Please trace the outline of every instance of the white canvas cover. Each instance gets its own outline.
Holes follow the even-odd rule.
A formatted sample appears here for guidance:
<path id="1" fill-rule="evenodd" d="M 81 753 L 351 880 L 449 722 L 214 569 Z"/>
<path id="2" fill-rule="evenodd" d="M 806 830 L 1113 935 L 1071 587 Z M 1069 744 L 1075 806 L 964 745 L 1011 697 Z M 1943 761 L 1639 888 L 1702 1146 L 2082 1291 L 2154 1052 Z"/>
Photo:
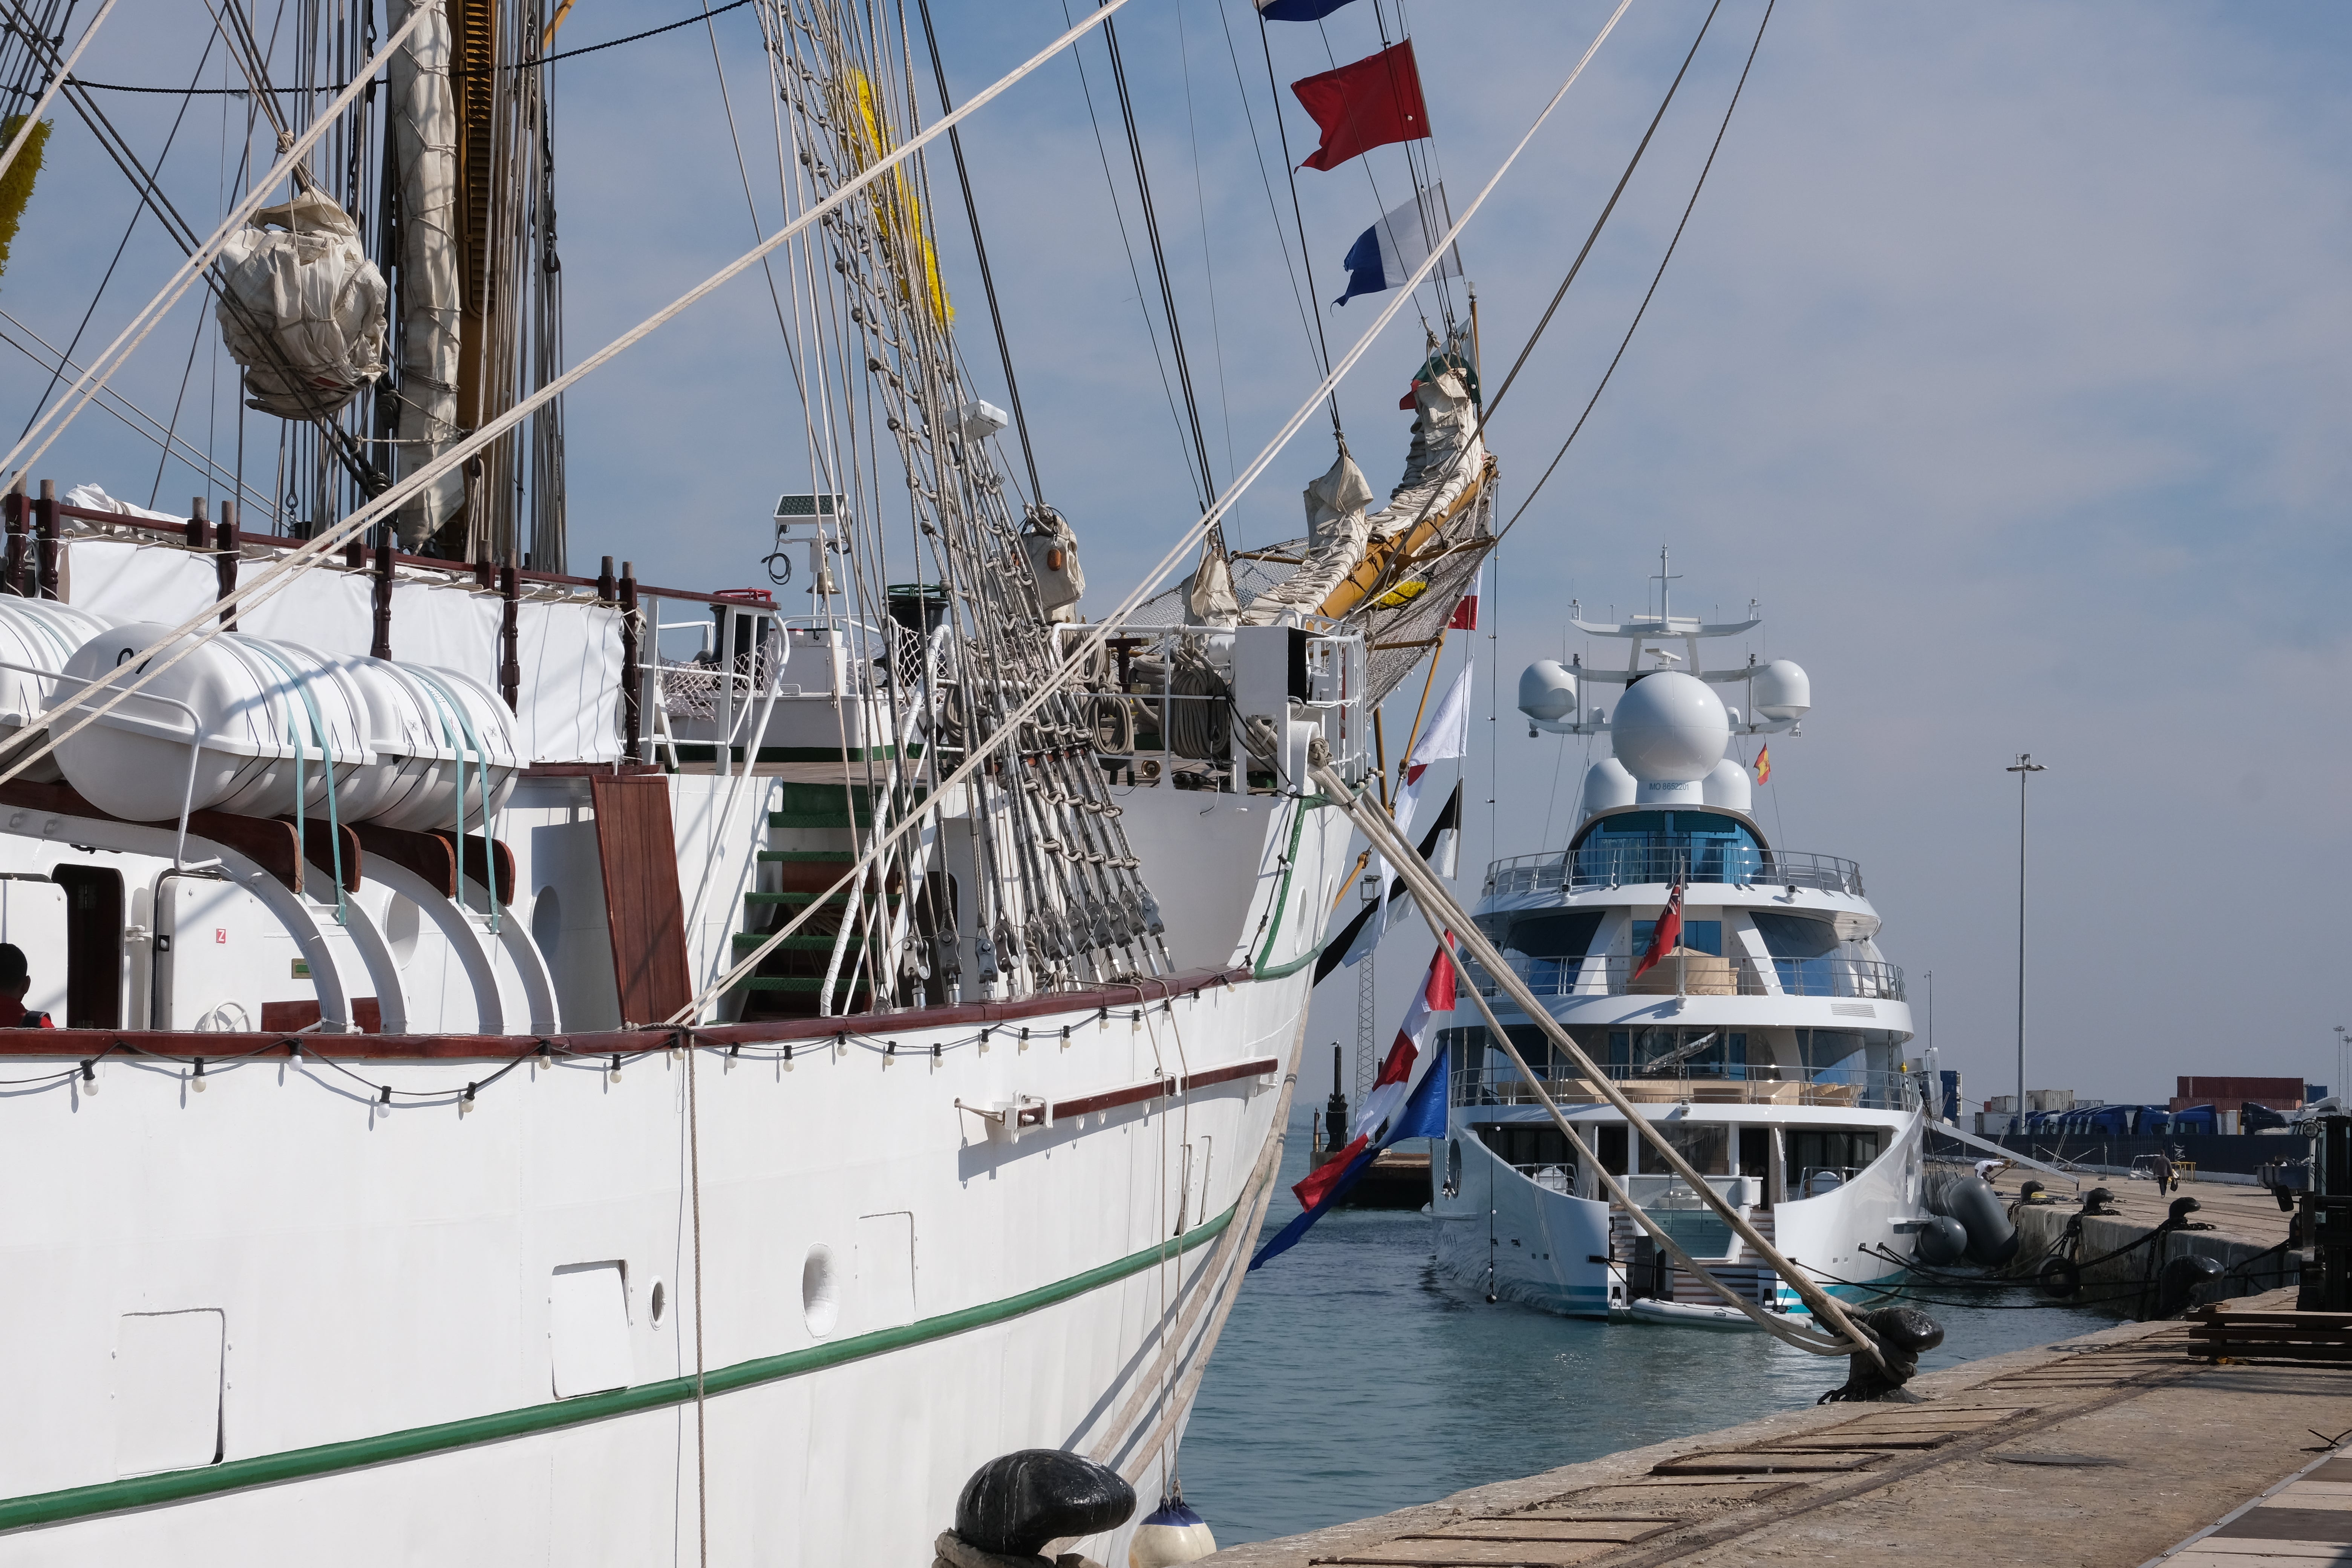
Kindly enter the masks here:
<path id="1" fill-rule="evenodd" d="M 390 154 L 401 197 L 400 258 L 402 338 L 397 346 L 400 445 L 392 449 L 395 472 L 403 478 L 431 462 L 460 434 L 457 422 L 461 294 L 457 236 L 457 113 L 449 76 L 453 49 L 451 26 L 441 0 L 392 0 L 388 26 L 402 27 L 421 5 L 430 13 L 394 53 L 388 68 Z M 403 549 L 414 553 L 464 502 L 464 474 L 454 470 L 434 480 L 398 511 L 396 527 Z"/>
<path id="2" fill-rule="evenodd" d="M 619 715 L 622 616 L 616 608 L 601 605 L 524 602 L 519 608 L 518 638 L 521 677 L 517 726 L 519 745 L 531 762 L 611 762 L 621 755 Z"/>
<path id="3" fill-rule="evenodd" d="M 1307 487 L 1304 495 L 1309 527 L 1307 560 L 1287 578 L 1254 599 L 1242 618 L 1246 625 L 1273 625 L 1287 611 L 1313 611 L 1363 558 L 1369 538 L 1365 509 L 1376 493 L 1343 447 L 1328 472 Z"/>
<path id="4" fill-rule="evenodd" d="M 1448 368 L 1433 377 L 1415 382 L 1416 416 L 1405 471 L 1387 508 L 1368 519 L 1372 539 L 1386 539 L 1409 529 L 1424 517 L 1438 518 L 1476 478 L 1486 458 L 1476 405 L 1460 372 Z"/>
<path id="5" fill-rule="evenodd" d="M 225 298 L 215 310 L 224 344 L 244 370 L 249 406 L 284 418 L 304 420 L 333 414 L 363 384 L 383 374 L 387 329 L 385 279 L 365 255 L 352 220 L 324 193 L 308 189 L 288 203 L 257 211 L 248 226 L 229 239 L 220 256 Z"/>

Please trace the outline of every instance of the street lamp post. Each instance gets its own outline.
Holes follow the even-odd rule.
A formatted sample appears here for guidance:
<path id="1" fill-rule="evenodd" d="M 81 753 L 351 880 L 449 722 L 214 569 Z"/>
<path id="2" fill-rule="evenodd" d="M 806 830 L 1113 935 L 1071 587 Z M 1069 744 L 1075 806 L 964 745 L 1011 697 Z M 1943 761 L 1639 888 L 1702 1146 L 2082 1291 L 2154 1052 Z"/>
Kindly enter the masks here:
<path id="1" fill-rule="evenodd" d="M 2017 1013 L 2017 1097 L 2015 1130 L 2022 1133 L 2027 1110 L 2026 1069 L 2027 887 L 2027 783 L 2032 773 L 2046 770 L 2045 765 L 2032 763 L 2029 753 L 2021 753 L 2016 763 L 2005 770 L 2020 776 L 2020 829 Z"/>

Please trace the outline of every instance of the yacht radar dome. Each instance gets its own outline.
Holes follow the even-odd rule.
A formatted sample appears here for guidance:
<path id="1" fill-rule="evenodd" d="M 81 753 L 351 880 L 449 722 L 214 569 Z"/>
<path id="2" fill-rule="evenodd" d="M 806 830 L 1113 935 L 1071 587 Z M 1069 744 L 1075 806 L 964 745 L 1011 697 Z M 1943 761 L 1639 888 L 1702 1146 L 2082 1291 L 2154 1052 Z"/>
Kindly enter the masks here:
<path id="1" fill-rule="evenodd" d="M 1672 669 L 1649 672 L 1629 687 L 1610 720 L 1614 754 L 1634 779 L 1643 784 L 1692 784 L 1705 779 L 1724 758 L 1730 738 L 1729 720 L 1724 705 L 1705 682 L 1690 675 Z"/>
<path id="2" fill-rule="evenodd" d="M 1536 726 L 1548 728 L 1575 722 L 1579 692 L 1574 674 L 1556 659 L 1541 659 L 1528 666 L 1519 679 L 1517 707 Z"/>
<path id="3" fill-rule="evenodd" d="M 1635 804 L 1637 787 L 1635 779 L 1615 757 L 1604 757 L 1591 764 L 1586 773 L 1582 789 L 1582 806 L 1587 816 Z"/>
<path id="4" fill-rule="evenodd" d="M 1754 711 L 1762 719 L 1778 721 L 1800 719 L 1810 710 L 1810 679 L 1802 668 L 1790 659 L 1772 659 L 1755 673 L 1750 684 Z"/>

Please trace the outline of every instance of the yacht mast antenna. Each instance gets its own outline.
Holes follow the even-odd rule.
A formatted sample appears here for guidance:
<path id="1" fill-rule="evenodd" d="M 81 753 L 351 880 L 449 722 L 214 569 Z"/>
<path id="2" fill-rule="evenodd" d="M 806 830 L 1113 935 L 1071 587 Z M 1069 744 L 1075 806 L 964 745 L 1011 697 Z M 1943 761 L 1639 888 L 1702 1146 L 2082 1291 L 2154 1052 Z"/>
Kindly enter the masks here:
<path id="1" fill-rule="evenodd" d="M 1669 567 L 1669 548 L 1662 545 L 1661 552 L 1661 573 L 1655 575 L 1661 585 L 1659 621 L 1659 630 L 1662 636 L 1670 630 L 1670 615 L 1668 602 L 1671 581 L 1679 580 L 1678 574 L 1671 574 Z"/>

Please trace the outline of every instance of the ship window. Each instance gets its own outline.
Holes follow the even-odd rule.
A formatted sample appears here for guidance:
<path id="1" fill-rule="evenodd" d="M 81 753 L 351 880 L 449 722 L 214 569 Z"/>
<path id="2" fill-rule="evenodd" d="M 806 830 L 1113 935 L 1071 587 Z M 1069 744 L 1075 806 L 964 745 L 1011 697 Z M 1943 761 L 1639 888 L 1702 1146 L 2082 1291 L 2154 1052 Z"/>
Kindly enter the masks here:
<path id="1" fill-rule="evenodd" d="M 1599 818 L 1570 847 L 1575 886 L 1683 881 L 1745 883 L 1762 874 L 1765 856 L 1752 831 L 1736 818 L 1717 813 L 1635 811 Z"/>
<path id="2" fill-rule="evenodd" d="M 1722 921 L 1686 921 L 1683 924 L 1678 945 L 1693 952 L 1703 952 L 1718 957 L 1723 955 Z M 1657 921 L 1633 921 L 1632 952 L 1637 954 L 1646 951 L 1654 934 Z"/>
<path id="3" fill-rule="evenodd" d="M 1745 1079 L 1747 1034 L 1728 1034 L 1719 1029 L 1668 1026 L 1612 1032 L 1610 1047 L 1612 1076 L 1622 1079 L 1646 1077 L 1715 1077 Z"/>
<path id="4" fill-rule="evenodd" d="M 1604 1125 L 1598 1129 L 1597 1156 L 1602 1167 L 1612 1175 L 1622 1176 L 1628 1173 L 1628 1129 L 1622 1125 Z"/>
<path id="5" fill-rule="evenodd" d="M 1785 994 L 1802 995 L 1836 994 L 1832 954 L 1839 943 L 1832 923 L 1802 916 L 1759 910 L 1749 915 L 1773 962 L 1779 984 Z"/>
<path id="6" fill-rule="evenodd" d="M 1864 1054 L 1866 1040 L 1859 1032 L 1819 1029 L 1794 1030 L 1800 1060 L 1814 1082 L 1860 1082 L 1856 1059 Z"/>
<path id="7" fill-rule="evenodd" d="M 1689 1164 L 1702 1175 L 1728 1175 L 1728 1129 L 1722 1125 L 1709 1125 L 1662 1121 L 1652 1124 Z M 1643 1173 L 1671 1173 L 1662 1153 L 1645 1139 L 1641 1155 Z"/>
<path id="8" fill-rule="evenodd" d="M 1885 1132 L 1877 1129 L 1844 1130 L 1790 1129 L 1786 1135 L 1792 1191 L 1801 1188 L 1807 1195 L 1816 1195 L 1811 1179 L 1816 1173 L 1827 1173 L 1843 1179 L 1874 1162 L 1883 1151 Z"/>
<path id="9" fill-rule="evenodd" d="M 1501 952 L 1539 958 L 1580 958 L 1587 953 L 1603 916 L 1601 910 L 1546 910 L 1531 911 L 1507 911 L 1476 917 L 1479 927 Z"/>
<path id="10" fill-rule="evenodd" d="M 1743 1127 L 1739 1130 L 1738 1144 L 1739 1175 L 1761 1179 L 1767 1175 L 1769 1163 L 1769 1129 L 1762 1127 Z"/>

